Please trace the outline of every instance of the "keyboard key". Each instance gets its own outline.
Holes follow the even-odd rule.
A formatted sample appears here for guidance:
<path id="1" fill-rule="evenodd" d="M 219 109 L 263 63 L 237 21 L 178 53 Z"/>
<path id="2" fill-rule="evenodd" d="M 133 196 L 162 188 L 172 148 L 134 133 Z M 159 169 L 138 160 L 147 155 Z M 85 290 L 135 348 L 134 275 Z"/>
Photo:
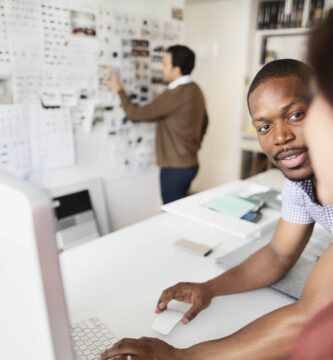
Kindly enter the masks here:
<path id="1" fill-rule="evenodd" d="M 101 353 L 114 344 L 117 340 L 113 333 L 97 318 L 93 318 L 86 320 L 73 324 L 71 328 L 72 332 L 72 337 L 74 350 L 79 360 L 98 360 Z"/>

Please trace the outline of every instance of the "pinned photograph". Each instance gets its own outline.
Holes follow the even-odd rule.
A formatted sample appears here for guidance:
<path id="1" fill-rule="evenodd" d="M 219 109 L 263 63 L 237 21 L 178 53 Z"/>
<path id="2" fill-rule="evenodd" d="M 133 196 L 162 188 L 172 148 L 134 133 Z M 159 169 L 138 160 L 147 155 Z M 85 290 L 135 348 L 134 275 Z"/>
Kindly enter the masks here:
<path id="1" fill-rule="evenodd" d="M 183 9 L 181 8 L 176 7 L 172 7 L 172 18 L 178 20 L 182 21 L 183 19 Z"/>
<path id="2" fill-rule="evenodd" d="M 99 79 L 99 89 L 102 90 L 107 91 L 108 89 L 108 82 L 111 77 L 112 73 L 112 66 L 108 65 L 99 65 L 99 69 L 98 73 Z"/>
<path id="3" fill-rule="evenodd" d="M 72 10 L 71 13 L 71 26 L 72 34 L 76 35 L 91 36 L 96 36 L 96 18 L 95 14 L 79 11 Z"/>
<path id="4" fill-rule="evenodd" d="M 12 104 L 13 102 L 13 96 L 12 79 L 11 75 L 7 74 L 1 74 L 0 72 L 0 104 Z"/>

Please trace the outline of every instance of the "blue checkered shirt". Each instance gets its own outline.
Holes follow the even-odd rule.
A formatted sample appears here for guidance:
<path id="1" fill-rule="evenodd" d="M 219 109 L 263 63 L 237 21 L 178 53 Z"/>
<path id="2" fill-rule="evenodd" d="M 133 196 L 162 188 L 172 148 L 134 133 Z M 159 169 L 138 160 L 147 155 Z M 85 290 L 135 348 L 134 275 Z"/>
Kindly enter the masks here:
<path id="1" fill-rule="evenodd" d="M 328 205 L 321 205 L 317 203 L 316 204 L 312 181 L 311 179 L 299 181 L 292 181 L 286 178 L 285 180 L 282 192 L 282 200 L 281 217 L 286 221 L 299 224 L 309 224 L 315 222 L 317 222 L 325 228 L 329 233 L 333 234 L 333 207 Z"/>

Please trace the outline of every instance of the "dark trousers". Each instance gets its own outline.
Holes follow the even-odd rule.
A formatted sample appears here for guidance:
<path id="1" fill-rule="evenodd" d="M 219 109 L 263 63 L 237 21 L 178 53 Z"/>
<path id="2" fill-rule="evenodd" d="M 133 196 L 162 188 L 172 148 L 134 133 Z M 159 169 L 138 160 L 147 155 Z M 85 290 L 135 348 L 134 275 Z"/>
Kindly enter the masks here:
<path id="1" fill-rule="evenodd" d="M 195 166 L 186 168 L 161 168 L 160 173 L 160 182 L 162 199 L 164 204 L 186 197 L 192 181 L 196 175 L 198 171 L 198 165 Z"/>

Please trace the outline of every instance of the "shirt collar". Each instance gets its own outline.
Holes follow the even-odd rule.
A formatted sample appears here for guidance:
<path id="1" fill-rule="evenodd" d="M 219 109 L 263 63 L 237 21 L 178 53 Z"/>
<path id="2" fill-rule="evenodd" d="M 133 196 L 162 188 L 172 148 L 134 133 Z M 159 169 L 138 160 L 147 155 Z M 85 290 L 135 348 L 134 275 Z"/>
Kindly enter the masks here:
<path id="1" fill-rule="evenodd" d="M 309 196 L 312 201 L 316 203 L 314 191 L 312 179 L 308 178 L 308 179 L 298 181 L 294 181 L 298 187 L 299 187 Z"/>
<path id="2" fill-rule="evenodd" d="M 182 85 L 187 84 L 192 82 L 190 75 L 184 75 L 169 83 L 168 88 L 169 89 L 174 89 L 180 85 Z"/>

